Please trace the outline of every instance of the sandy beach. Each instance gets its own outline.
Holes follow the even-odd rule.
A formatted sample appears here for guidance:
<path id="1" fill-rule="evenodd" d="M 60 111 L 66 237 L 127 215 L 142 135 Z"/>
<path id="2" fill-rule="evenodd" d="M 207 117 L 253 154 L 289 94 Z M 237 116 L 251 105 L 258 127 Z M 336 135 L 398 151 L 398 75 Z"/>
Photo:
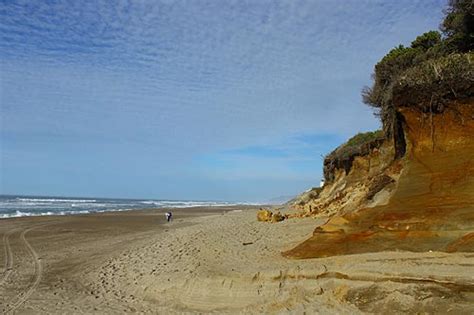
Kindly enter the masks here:
<path id="1" fill-rule="evenodd" d="M 290 249 L 310 235 L 316 226 L 325 222 L 324 218 L 311 218 L 287 220 L 276 224 L 257 222 L 255 208 L 236 207 L 184 209 L 176 210 L 173 222 L 165 223 L 162 210 L 135 211 L 75 216 L 38 217 L 1 220 L 2 245 L 0 295 L 2 313 L 35 314 L 68 313 L 122 313 L 127 312 L 168 313 L 325 313 L 354 314 L 366 312 L 387 313 L 415 312 L 466 314 L 474 312 L 474 255 L 470 253 L 440 253 L 386 252 L 303 260 L 292 260 L 282 257 L 281 252 Z"/>
<path id="2" fill-rule="evenodd" d="M 474 314 L 474 0 L 388 1 L 164 1 L 22 1 L 0 1 L 0 314 L 166 314 Z"/>

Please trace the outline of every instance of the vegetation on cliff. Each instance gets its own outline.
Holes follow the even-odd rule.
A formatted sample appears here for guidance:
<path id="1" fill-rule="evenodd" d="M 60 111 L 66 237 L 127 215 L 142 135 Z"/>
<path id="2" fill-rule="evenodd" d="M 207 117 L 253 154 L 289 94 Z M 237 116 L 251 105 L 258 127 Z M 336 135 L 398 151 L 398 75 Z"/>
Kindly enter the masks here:
<path id="1" fill-rule="evenodd" d="M 400 112 L 401 108 L 413 108 L 432 115 L 443 112 L 447 104 L 455 100 L 474 98 L 474 2 L 470 0 L 450 0 L 447 8 L 445 18 L 440 27 L 441 33 L 437 31 L 429 31 L 419 36 L 407 47 L 400 45 L 394 48 L 377 63 L 374 70 L 372 86 L 364 88 L 362 92 L 363 101 L 376 110 L 376 115 L 380 117 L 383 128 L 383 133 L 370 133 L 358 135 L 329 154 L 324 160 L 324 175 L 327 183 L 334 180 L 335 169 L 343 169 L 348 173 L 355 157 L 369 154 L 372 149 L 380 146 L 384 138 L 393 142 L 395 159 L 405 156 L 406 144 L 404 130 L 404 119 Z"/>
<path id="2" fill-rule="evenodd" d="M 324 172 L 327 182 L 314 200 L 307 191 L 297 199 L 295 204 L 302 212 L 302 216 L 325 215 L 330 217 L 326 223 L 317 227 L 310 238 L 283 254 L 293 258 L 309 258 L 397 250 L 417 252 L 474 252 L 474 165 L 472 158 L 474 151 L 474 50 L 474 25 L 473 20 L 474 4 L 473 0 L 451 0 L 441 27 L 442 33 L 431 31 L 416 38 L 409 47 L 399 46 L 390 51 L 375 67 L 373 87 L 363 90 L 364 102 L 376 108 L 384 129 L 379 132 L 359 134 L 329 154 L 324 161 Z"/>
<path id="3" fill-rule="evenodd" d="M 441 27 L 442 34 L 436 31 L 429 31 L 419 36 L 407 47 L 400 45 L 393 49 L 376 64 L 373 76 L 374 81 L 372 86 L 364 88 L 362 94 L 364 103 L 375 108 L 382 121 L 384 131 L 386 136 L 396 138 L 400 133 L 396 130 L 399 117 L 397 113 L 397 108 L 418 106 L 422 111 L 441 112 L 445 104 L 452 100 L 472 97 L 474 93 L 474 56 L 472 52 L 474 45 L 474 3 L 470 0 L 451 0 Z"/>
<path id="4" fill-rule="evenodd" d="M 334 180 L 335 169 L 344 169 L 348 173 L 356 156 L 362 156 L 368 154 L 373 149 L 380 146 L 384 140 L 384 136 L 382 130 L 378 130 L 373 132 L 360 133 L 352 137 L 348 141 L 337 148 L 324 158 L 324 175 L 326 180 L 330 181 Z"/>

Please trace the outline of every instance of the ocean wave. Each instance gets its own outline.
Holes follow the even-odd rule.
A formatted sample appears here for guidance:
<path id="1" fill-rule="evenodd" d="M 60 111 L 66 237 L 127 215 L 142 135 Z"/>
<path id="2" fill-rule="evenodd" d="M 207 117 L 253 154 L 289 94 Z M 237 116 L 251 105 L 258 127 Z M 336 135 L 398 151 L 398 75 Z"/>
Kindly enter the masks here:
<path id="1" fill-rule="evenodd" d="M 93 203 L 98 201 L 94 199 L 60 199 L 40 198 L 16 198 L 15 200 L 23 202 L 35 202 L 44 203 L 53 202 L 68 203 L 72 202 L 77 203 Z"/>
<path id="2" fill-rule="evenodd" d="M 17 210 L 13 213 L 0 213 L 0 219 L 4 219 L 18 217 L 44 216 L 57 215 L 63 216 L 65 215 L 69 215 L 90 214 L 95 213 L 116 212 L 120 212 L 125 211 L 136 210 L 138 209 L 126 208 L 120 208 L 118 209 L 113 209 L 91 210 L 73 210 L 71 211 L 67 210 L 56 212 L 49 211 L 43 212 L 28 212 Z"/>
<path id="3" fill-rule="evenodd" d="M 33 208 L 40 208 L 44 207 L 53 208 L 64 208 L 65 204 L 61 204 L 57 203 L 56 204 L 50 203 L 30 202 L 0 202 L 0 209 L 5 208 L 12 208 L 10 207 L 17 208 L 26 208 L 24 207 Z"/>
<path id="4" fill-rule="evenodd" d="M 89 210 L 79 210 L 77 211 L 61 211 L 58 213 L 54 213 L 57 215 L 68 215 L 83 214 L 87 214 L 96 212 L 97 211 Z"/>
<path id="5" fill-rule="evenodd" d="M 227 206 L 242 205 L 246 205 L 250 203 L 234 203 L 228 202 L 206 201 L 169 201 L 165 200 L 159 201 L 153 201 L 147 200 L 149 201 L 141 201 L 140 203 L 148 205 L 153 205 L 161 207 L 178 208 L 202 207 L 210 207 Z"/>
<path id="6" fill-rule="evenodd" d="M 70 206 L 73 207 L 102 207 L 119 206 L 115 204 L 93 203 L 81 203 L 75 204 L 77 203 L 71 203 Z"/>
<path id="7" fill-rule="evenodd" d="M 6 213 L 0 214 L 0 218 L 6 218 L 21 217 L 40 216 L 61 215 L 87 214 L 95 211 L 86 210 L 72 211 L 64 211 L 54 212 L 50 211 L 42 212 L 25 212 L 17 210 L 13 213 Z"/>
<path id="8" fill-rule="evenodd" d="M 94 213 L 133 210 L 150 209 L 152 208 L 165 209 L 204 207 L 235 206 L 244 205 L 252 205 L 252 203 L 217 201 L 171 200 L 156 200 L 151 199 L 147 200 L 107 199 L 79 199 L 67 198 L 63 199 L 52 197 L 41 198 L 33 196 L 29 197 L 25 196 L 0 196 L 0 218 L 6 218 L 32 216 L 59 215 L 68 215 Z"/>
<path id="9" fill-rule="evenodd" d="M 55 213 L 50 211 L 37 213 L 38 212 L 25 212 L 17 210 L 16 209 L 15 213 L 6 213 L 0 214 L 0 218 L 22 217 L 31 216 L 39 216 L 54 215 Z"/>

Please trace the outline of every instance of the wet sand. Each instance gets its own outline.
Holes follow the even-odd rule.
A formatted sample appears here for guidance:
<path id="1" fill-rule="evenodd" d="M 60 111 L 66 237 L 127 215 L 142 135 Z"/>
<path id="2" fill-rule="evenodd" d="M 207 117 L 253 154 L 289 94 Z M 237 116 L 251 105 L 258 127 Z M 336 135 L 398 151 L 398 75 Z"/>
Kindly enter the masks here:
<path id="1" fill-rule="evenodd" d="M 322 224 L 327 220 L 310 218 L 290 220 L 275 224 L 256 222 L 256 209 L 249 207 L 224 207 L 174 210 L 175 220 L 169 224 L 165 222 L 164 211 L 137 211 L 74 216 L 7 219 L 0 221 L 1 244 L 0 269 L 0 309 L 4 313 L 35 314 L 79 313 L 96 314 L 144 312 L 149 313 L 326 313 L 355 314 L 368 312 L 385 313 L 439 313 L 468 314 L 474 312 L 474 255 L 470 253 L 459 253 L 390 251 L 302 260 L 284 258 L 280 253 L 292 248 L 310 235 L 316 226 Z"/>

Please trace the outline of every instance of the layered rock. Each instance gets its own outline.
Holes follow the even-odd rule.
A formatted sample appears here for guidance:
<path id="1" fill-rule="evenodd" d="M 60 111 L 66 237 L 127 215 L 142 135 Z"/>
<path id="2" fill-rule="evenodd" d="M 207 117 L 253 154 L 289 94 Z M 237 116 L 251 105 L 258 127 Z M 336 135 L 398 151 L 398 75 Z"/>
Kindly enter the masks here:
<path id="1" fill-rule="evenodd" d="M 396 186 L 402 167 L 402 162 L 399 161 L 394 164 L 394 152 L 393 147 L 390 142 L 386 141 L 377 147 L 373 147 L 363 155 L 359 155 L 350 157 L 351 162 L 349 170 L 343 167 L 333 169 L 332 180 L 326 182 L 325 186 L 320 189 L 313 189 L 304 193 L 293 201 L 293 207 L 301 211 L 299 214 L 293 216 L 304 216 L 344 214 L 354 211 L 363 207 L 372 207 L 386 203 L 394 190 Z"/>
<path id="2" fill-rule="evenodd" d="M 332 183 L 325 186 L 317 198 L 306 203 L 300 207 L 308 214 L 321 214 L 332 215 L 328 222 L 315 230 L 312 237 L 283 254 L 290 257 L 307 258 L 390 250 L 431 251 L 474 251 L 474 101 L 448 103 L 440 114 L 427 113 L 415 108 L 400 108 L 399 112 L 404 121 L 403 129 L 406 140 L 406 153 L 403 159 L 393 159 L 394 155 L 393 145 L 387 142 L 367 155 L 355 158 L 349 172 L 338 170 Z"/>

